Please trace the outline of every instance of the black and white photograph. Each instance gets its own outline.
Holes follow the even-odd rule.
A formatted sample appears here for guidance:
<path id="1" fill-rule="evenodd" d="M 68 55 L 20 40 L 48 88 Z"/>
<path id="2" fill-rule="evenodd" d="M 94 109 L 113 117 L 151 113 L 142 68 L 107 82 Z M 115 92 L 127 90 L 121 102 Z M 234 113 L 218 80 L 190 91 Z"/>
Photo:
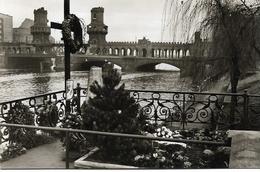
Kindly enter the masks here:
<path id="1" fill-rule="evenodd" d="M 0 170 L 85 170 L 89 169 L 100 170 L 146 170 L 150 169 L 159 170 L 238 170 L 260 169 L 260 0 L 254 0 L 0 0 Z"/>

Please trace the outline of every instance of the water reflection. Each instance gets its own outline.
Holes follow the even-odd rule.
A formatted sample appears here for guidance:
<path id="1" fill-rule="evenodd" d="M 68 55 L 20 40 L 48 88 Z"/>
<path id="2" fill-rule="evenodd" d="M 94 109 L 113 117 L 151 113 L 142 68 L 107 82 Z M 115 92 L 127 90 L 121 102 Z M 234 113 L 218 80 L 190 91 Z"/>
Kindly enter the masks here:
<path id="1" fill-rule="evenodd" d="M 31 85 L 34 95 L 43 94 L 51 91 L 48 82 L 49 84 L 49 82 L 51 78 L 49 74 L 48 73 L 43 76 L 42 75 L 38 73 L 34 73 L 33 76 L 32 80 L 31 81 Z M 45 83 L 47 84 L 42 84 Z"/>

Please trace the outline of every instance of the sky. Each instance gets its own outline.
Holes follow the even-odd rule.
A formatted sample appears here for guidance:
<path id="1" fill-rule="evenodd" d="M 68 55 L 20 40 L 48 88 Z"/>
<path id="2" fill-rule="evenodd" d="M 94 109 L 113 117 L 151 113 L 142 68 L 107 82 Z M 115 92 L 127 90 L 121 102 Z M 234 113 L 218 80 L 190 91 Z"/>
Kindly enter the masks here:
<path id="1" fill-rule="evenodd" d="M 145 37 L 152 41 L 170 41 L 173 39 L 164 35 L 164 34 L 162 38 L 162 19 L 165 0 L 70 0 L 71 8 L 71 13 L 76 14 L 80 18 L 84 20 L 85 24 L 90 24 L 90 12 L 91 8 L 96 7 L 104 7 L 105 10 L 104 15 L 104 23 L 108 26 L 108 30 L 107 41 L 135 41 L 138 39 Z M 14 27 L 19 27 L 23 20 L 27 18 L 33 19 L 33 10 L 38 8 L 43 7 L 48 10 L 48 17 L 49 21 L 58 22 L 62 22 L 63 18 L 63 0 L 0 0 L 0 13 L 8 14 L 13 16 L 13 23 Z M 56 39 L 60 40 L 60 31 L 52 29 L 52 35 Z"/>

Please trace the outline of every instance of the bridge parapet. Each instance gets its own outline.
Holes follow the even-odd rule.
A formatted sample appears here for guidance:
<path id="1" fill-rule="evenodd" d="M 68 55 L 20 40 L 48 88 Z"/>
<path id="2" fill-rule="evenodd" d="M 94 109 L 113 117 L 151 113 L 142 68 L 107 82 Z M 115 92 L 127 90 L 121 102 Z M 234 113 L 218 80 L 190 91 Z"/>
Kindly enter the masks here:
<path id="1" fill-rule="evenodd" d="M 126 46 L 128 45 L 133 46 L 131 45 L 136 45 L 139 43 L 137 42 L 132 41 L 128 42 L 130 41 L 123 42 L 119 42 L 111 41 L 113 42 L 108 42 L 107 41 L 106 46 L 119 46 L 126 45 Z"/>

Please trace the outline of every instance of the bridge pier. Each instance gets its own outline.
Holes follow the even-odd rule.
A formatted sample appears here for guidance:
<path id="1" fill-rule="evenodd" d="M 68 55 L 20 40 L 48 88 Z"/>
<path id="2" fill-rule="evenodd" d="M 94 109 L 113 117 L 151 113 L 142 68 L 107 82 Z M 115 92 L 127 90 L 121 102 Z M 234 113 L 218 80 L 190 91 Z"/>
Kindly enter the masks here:
<path id="1" fill-rule="evenodd" d="M 51 60 L 52 56 L 47 54 L 6 54 L 6 62 L 4 67 L 8 69 L 19 69 L 33 71 L 37 71 L 41 72 L 46 71 L 51 71 L 52 62 Z"/>

